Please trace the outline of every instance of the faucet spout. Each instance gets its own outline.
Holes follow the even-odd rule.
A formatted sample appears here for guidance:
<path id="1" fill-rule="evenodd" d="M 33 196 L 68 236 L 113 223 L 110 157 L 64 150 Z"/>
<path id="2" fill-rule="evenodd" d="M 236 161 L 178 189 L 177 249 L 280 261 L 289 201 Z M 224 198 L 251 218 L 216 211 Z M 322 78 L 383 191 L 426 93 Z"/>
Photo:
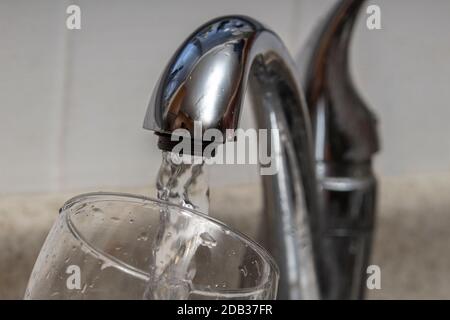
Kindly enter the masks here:
<path id="1" fill-rule="evenodd" d="M 314 246 L 311 235 L 317 226 L 319 212 L 317 203 L 314 154 L 310 118 L 300 85 L 295 64 L 284 45 L 276 34 L 257 21 L 243 16 L 228 16 L 213 20 L 200 27 L 183 43 L 173 56 L 156 86 L 145 117 L 144 128 L 155 131 L 159 136 L 159 148 L 170 151 L 174 144 L 170 139 L 177 129 L 187 129 L 194 135 L 194 122 L 200 122 L 202 130 L 217 129 L 225 135 L 227 129 L 237 129 L 247 85 L 251 94 L 258 127 L 262 129 L 277 129 L 280 133 L 278 140 L 271 143 L 282 152 L 277 174 L 262 177 L 265 196 L 266 226 L 271 226 L 267 233 L 267 246 L 280 267 L 279 299 L 314 299 L 320 297 L 315 267 Z M 202 145 L 206 141 L 192 141 Z"/>

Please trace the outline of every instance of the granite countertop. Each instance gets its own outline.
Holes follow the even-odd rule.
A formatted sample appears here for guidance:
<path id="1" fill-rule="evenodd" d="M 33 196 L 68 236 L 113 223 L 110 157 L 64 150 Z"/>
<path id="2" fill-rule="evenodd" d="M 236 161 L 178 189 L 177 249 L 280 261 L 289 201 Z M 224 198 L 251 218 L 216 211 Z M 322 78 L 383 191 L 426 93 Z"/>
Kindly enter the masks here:
<path id="1" fill-rule="evenodd" d="M 450 242 L 450 175 L 423 176 L 381 179 L 380 184 L 377 225 L 372 263 L 382 267 L 381 290 L 368 291 L 368 298 L 424 299 L 429 298 L 450 299 L 450 279 L 448 275 L 450 268 L 450 258 L 447 254 Z M 65 201 L 80 192 L 67 193 L 0 196 L 0 299 L 22 299 L 32 267 L 49 229 L 57 216 L 58 210 Z M 256 235 L 261 208 L 261 194 L 256 186 L 248 185 L 211 191 L 211 215 L 219 219 L 252 237 Z M 141 194 L 153 194 L 149 187 L 140 189 L 112 190 Z"/>

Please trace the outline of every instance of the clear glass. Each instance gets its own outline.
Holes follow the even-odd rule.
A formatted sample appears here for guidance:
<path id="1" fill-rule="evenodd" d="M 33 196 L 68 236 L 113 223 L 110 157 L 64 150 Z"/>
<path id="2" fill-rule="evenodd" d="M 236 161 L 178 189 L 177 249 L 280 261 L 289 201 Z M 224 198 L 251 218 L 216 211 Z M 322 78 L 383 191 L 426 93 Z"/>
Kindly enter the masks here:
<path id="1" fill-rule="evenodd" d="M 208 216 L 192 210 L 162 201 L 133 195 L 112 193 L 92 193 L 78 196 L 68 201 L 63 207 L 42 248 L 31 275 L 24 299 L 275 299 L 279 274 L 273 259 L 264 249 L 250 239 Z"/>

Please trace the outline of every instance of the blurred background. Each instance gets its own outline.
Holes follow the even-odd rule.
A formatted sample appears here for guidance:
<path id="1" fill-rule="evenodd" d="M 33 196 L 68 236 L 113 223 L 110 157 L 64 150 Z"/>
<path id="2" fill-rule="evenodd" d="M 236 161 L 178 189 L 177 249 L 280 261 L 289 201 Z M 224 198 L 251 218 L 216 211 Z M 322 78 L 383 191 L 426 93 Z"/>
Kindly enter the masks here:
<path id="1" fill-rule="evenodd" d="M 179 45 L 196 27 L 214 17 L 227 14 L 245 14 L 262 21 L 280 35 L 295 58 L 322 15 L 336 2 L 332 0 L 134 1 L 117 0 L 75 1 L 47 0 L 0 0 L 0 298 L 21 298 L 35 259 L 60 206 L 71 196 L 88 191 L 127 191 L 151 195 L 161 157 L 153 133 L 142 129 L 142 122 L 153 87 L 168 60 Z M 450 242 L 450 129 L 448 124 L 450 93 L 450 2 L 445 0 L 378 0 L 366 2 L 381 7 L 381 30 L 368 30 L 366 26 L 367 13 L 362 11 L 354 33 L 351 55 L 353 77 L 360 92 L 379 118 L 379 130 L 382 140 L 382 150 L 376 158 L 375 167 L 380 182 L 379 215 L 372 263 L 381 266 L 382 289 L 368 292 L 368 298 L 450 298 L 450 258 L 446 255 Z M 255 225 L 245 219 L 260 212 L 257 171 L 243 166 L 217 166 L 210 169 L 212 196 L 211 213 L 253 236 Z M 81 30 L 68 30 L 66 9 L 72 3 L 81 7 Z M 251 112 L 244 107 L 244 123 L 252 125 Z"/>

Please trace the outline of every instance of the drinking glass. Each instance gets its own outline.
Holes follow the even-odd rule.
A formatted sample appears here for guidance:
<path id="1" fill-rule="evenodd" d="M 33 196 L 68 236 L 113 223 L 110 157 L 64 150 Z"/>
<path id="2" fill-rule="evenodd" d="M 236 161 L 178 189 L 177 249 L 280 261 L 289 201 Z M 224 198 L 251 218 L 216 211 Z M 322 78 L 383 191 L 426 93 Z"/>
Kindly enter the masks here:
<path id="1" fill-rule="evenodd" d="M 78 196 L 65 203 L 42 248 L 31 275 L 24 299 L 275 299 L 279 274 L 277 266 L 271 256 L 259 245 L 237 231 L 232 230 L 222 223 L 204 214 L 171 203 L 135 195 L 112 193 L 91 193 Z"/>

